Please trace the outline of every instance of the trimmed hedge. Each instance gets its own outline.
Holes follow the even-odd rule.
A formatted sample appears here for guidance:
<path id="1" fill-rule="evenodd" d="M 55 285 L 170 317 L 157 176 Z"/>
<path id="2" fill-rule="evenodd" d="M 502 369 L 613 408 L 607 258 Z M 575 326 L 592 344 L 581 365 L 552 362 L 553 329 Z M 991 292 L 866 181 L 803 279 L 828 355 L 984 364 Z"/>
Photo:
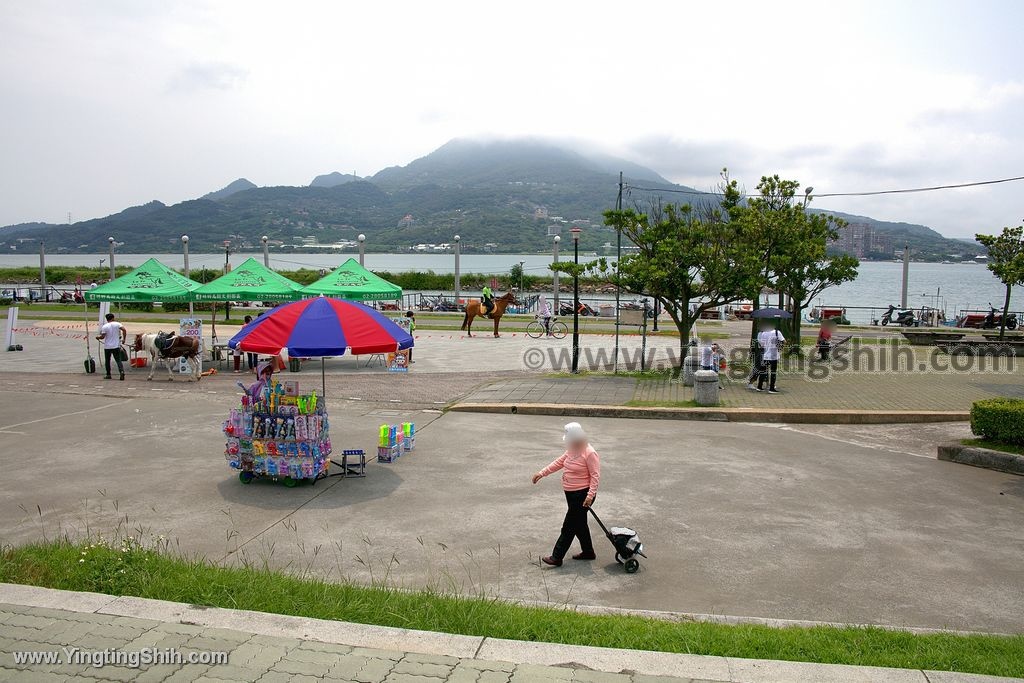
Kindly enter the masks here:
<path id="1" fill-rule="evenodd" d="M 999 398 L 976 401 L 972 406 L 970 417 L 972 431 L 975 435 L 988 439 L 1019 445 L 1024 445 L 1024 399 Z"/>

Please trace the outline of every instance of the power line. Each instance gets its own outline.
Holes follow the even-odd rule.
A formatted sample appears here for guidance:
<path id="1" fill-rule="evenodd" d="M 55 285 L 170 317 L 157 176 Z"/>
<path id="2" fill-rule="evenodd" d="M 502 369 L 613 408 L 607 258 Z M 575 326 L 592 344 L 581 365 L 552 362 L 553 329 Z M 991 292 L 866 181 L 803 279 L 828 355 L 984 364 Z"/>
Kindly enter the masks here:
<path id="1" fill-rule="evenodd" d="M 1024 176 L 973 182 L 917 188 L 861 192 L 812 194 L 813 197 L 869 196 L 892 194 L 913 193 L 934 191 L 938 190 L 962 188 L 998 184 L 1024 180 Z"/>
<path id="2" fill-rule="evenodd" d="M 810 196 L 815 198 L 860 196 L 872 196 L 892 194 L 900 194 L 926 192 L 949 189 L 954 189 L 999 184 L 1024 180 L 1024 176 L 981 181 L 924 187 L 874 191 L 852 192 L 814 193 Z M 647 192 L 715 196 L 724 196 L 723 193 L 706 191 L 665 188 L 651 188 L 626 185 L 627 189 Z"/>

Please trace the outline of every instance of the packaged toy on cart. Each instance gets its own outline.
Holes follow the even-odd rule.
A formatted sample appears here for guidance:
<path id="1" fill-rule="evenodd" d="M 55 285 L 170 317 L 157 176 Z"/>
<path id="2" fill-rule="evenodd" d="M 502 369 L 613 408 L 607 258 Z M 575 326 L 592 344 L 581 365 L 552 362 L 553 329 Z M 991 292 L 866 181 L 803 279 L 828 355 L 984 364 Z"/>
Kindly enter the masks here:
<path id="1" fill-rule="evenodd" d="M 378 439 L 378 462 L 390 463 L 395 461 L 404 453 L 414 450 L 415 444 L 415 423 L 408 422 L 396 425 L 380 425 Z"/>

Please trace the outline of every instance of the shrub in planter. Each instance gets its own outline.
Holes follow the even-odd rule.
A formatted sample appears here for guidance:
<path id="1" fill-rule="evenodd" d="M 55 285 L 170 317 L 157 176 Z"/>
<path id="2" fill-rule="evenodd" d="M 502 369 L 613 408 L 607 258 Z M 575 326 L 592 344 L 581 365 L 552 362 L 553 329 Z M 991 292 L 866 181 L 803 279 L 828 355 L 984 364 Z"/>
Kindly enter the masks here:
<path id="1" fill-rule="evenodd" d="M 1024 399 L 999 398 L 978 401 L 973 404 L 970 416 L 972 432 L 976 435 L 988 439 L 1019 445 L 1024 445 Z"/>

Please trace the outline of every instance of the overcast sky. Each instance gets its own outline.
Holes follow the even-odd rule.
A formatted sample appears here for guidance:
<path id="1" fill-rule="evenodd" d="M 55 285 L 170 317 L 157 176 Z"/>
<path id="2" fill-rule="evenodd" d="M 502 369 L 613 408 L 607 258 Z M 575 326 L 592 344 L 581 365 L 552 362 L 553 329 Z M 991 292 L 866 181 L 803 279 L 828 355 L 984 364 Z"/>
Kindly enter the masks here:
<path id="1" fill-rule="evenodd" d="M 816 193 L 876 190 L 1024 176 L 1024 59 L 1020 49 L 1024 2 L 1005 0 L 842 2 L 513 2 L 188 2 L 10 0 L 0 7 L 0 225 L 33 220 L 60 222 L 101 216 L 154 199 L 172 203 L 202 195 L 241 176 L 261 185 L 306 185 L 317 174 L 338 170 L 364 175 L 423 156 L 453 137 L 525 135 L 572 139 L 647 165 L 674 181 L 709 189 L 724 165 L 751 190 L 761 174 L 777 173 L 815 187 Z M 1024 219 L 1024 181 L 981 188 L 892 197 L 821 199 L 815 205 L 885 219 L 924 223 L 954 237 L 989 231 Z"/>

